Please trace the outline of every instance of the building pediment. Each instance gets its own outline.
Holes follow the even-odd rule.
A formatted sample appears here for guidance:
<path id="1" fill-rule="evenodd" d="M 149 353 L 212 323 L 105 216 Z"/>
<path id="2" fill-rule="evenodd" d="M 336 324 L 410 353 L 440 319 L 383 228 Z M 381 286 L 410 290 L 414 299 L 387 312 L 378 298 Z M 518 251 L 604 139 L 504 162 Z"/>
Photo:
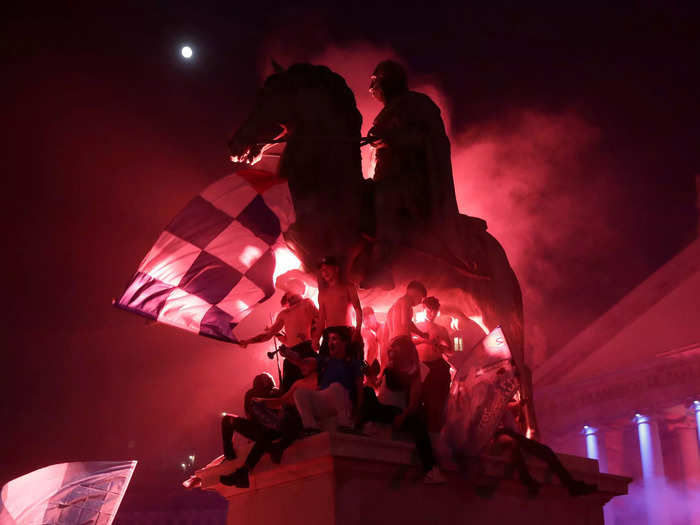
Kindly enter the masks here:
<path id="1" fill-rule="evenodd" d="M 535 389 L 535 403 L 541 427 L 549 433 L 560 433 L 576 429 L 593 422 L 598 424 L 623 418 L 632 419 L 636 411 L 653 412 L 684 401 L 689 404 L 700 395 L 700 346 L 696 345 L 658 355 L 651 361 L 577 382 L 551 384 Z"/>
<path id="2" fill-rule="evenodd" d="M 562 381 L 581 380 L 603 375 L 614 368 L 624 368 L 652 360 L 660 352 L 700 343 L 700 238 L 696 240 L 639 285 L 602 316 L 584 330 L 559 351 L 534 371 L 534 383 L 539 388 Z"/>

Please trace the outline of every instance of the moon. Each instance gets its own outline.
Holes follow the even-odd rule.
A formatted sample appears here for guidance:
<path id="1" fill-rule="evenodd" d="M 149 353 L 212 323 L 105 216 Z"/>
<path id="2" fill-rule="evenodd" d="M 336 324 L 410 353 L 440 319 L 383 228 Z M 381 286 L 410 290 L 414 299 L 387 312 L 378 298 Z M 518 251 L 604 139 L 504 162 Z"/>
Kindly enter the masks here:
<path id="1" fill-rule="evenodd" d="M 181 55 L 186 59 L 190 59 L 193 55 L 193 51 L 191 47 L 189 46 L 183 46 L 181 49 Z"/>

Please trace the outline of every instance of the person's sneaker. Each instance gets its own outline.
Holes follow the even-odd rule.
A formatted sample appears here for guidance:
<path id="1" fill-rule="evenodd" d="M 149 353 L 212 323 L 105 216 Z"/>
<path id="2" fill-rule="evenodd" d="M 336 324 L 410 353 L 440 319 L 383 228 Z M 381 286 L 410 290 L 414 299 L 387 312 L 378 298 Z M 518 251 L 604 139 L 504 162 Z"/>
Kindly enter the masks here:
<path id="1" fill-rule="evenodd" d="M 442 484 L 446 483 L 446 479 L 438 467 L 435 466 L 424 476 L 423 481 L 426 484 L 434 485 L 438 484 Z"/>
<path id="2" fill-rule="evenodd" d="M 579 496 L 591 494 L 597 490 L 597 485 L 588 483 L 578 480 L 576 480 L 569 484 L 567 488 L 571 496 Z"/>
<path id="3" fill-rule="evenodd" d="M 238 488 L 249 488 L 249 473 L 248 468 L 244 467 L 239 468 L 231 474 L 225 475 L 220 476 L 220 481 L 223 485 L 228 486 L 234 486 Z"/>
<path id="4" fill-rule="evenodd" d="M 268 453 L 270 458 L 272 462 L 280 465 L 284 450 L 278 443 L 272 443 L 268 448 Z"/>

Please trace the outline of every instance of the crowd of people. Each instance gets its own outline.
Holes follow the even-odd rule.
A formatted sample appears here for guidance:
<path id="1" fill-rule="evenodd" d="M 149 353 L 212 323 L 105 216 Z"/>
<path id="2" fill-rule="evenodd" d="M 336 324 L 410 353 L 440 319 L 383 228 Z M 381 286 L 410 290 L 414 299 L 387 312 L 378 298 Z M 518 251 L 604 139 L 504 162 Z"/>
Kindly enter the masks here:
<path id="1" fill-rule="evenodd" d="M 242 487 L 249 486 L 249 474 L 264 453 L 268 452 L 273 461 L 279 462 L 284 451 L 294 440 L 320 433 L 324 419 L 334 418 L 337 431 L 358 434 L 374 434 L 377 423 L 391 424 L 395 430 L 404 432 L 414 439 L 423 470 L 425 483 L 441 483 L 445 481 L 435 459 L 429 432 L 439 432 L 444 420 L 451 377 L 450 366 L 443 357 L 453 352 L 452 341 L 446 329 L 435 322 L 440 306 L 438 298 L 428 297 L 426 287 L 418 281 L 409 283 L 404 294 L 390 309 L 384 324 L 380 325 L 371 307 L 362 308 L 355 286 L 343 279 L 339 262 L 334 257 L 325 257 L 319 265 L 319 308 L 309 299 L 303 297 L 303 286 L 290 288 L 282 297 L 282 309 L 273 324 L 258 335 L 238 342 L 242 347 L 276 338 L 282 343 L 279 353 L 284 359 L 280 387 L 276 388 L 273 377 L 265 373 L 257 376 L 244 400 L 245 418 L 226 414 L 221 421 L 225 459 L 236 458 L 232 440 L 235 431 L 256 443 L 242 466 L 230 475 L 222 476 L 221 483 Z M 427 319 L 420 327 L 413 323 L 413 309 L 421 303 L 425 306 Z"/>
<path id="2" fill-rule="evenodd" d="M 332 257 L 325 257 L 319 267 L 319 308 L 309 299 L 303 297 L 304 286 L 289 286 L 281 301 L 283 308 L 272 325 L 256 336 L 237 342 L 242 347 L 276 338 L 282 343 L 279 353 L 284 359 L 279 389 L 270 373 L 263 373 L 256 376 L 244 399 L 245 418 L 225 413 L 221 422 L 224 460 L 237 459 L 232 438 L 236 432 L 255 443 L 242 465 L 233 472 L 220 478 L 221 484 L 243 488 L 249 487 L 249 475 L 266 452 L 274 463 L 281 463 L 285 449 L 295 441 L 320 433 L 327 419 L 331 428 L 339 432 L 370 436 L 376 434 L 379 424 L 391 425 L 394 430 L 412 437 L 426 484 L 440 484 L 446 481 L 436 459 L 431 438 L 439 433 L 444 424 L 452 375 L 448 357 L 454 353 L 453 341 L 447 329 L 436 321 L 440 310 L 440 299 L 429 295 L 424 285 L 418 281 L 409 282 L 404 294 L 389 309 L 384 325 L 379 323 L 371 307 L 362 308 L 355 286 L 343 279 L 338 261 Z M 491 450 L 510 455 L 520 479 L 533 494 L 539 490 L 539 484 L 528 472 L 524 454 L 544 459 L 574 496 L 594 491 L 595 487 L 574 479 L 561 464 L 551 449 L 524 436 L 510 412 L 504 419 L 504 426 L 495 434 Z M 422 304 L 426 321 L 414 324 L 414 308 Z"/>

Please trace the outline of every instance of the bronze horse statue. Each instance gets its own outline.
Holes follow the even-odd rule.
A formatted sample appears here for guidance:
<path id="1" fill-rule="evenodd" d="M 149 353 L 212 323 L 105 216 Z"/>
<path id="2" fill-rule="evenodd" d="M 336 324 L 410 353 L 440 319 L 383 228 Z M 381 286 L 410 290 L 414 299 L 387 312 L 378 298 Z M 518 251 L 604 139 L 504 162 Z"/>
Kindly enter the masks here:
<path id="1" fill-rule="evenodd" d="M 354 95 L 343 78 L 326 67 L 302 63 L 283 69 L 277 65 L 258 93 L 255 107 L 229 141 L 230 154 L 238 161 L 251 162 L 260 155 L 264 145 L 283 140 L 286 146 L 279 163 L 278 176 L 287 180 L 297 219 L 286 235 L 287 242 L 309 272 L 315 271 L 317 262 L 325 255 L 331 254 L 346 258 L 349 273 L 362 274 L 375 222 L 371 196 L 372 182 L 363 178 L 360 153 L 362 117 L 357 108 Z M 489 330 L 501 325 L 508 342 L 520 377 L 526 426 L 536 433 L 529 372 L 525 364 L 522 295 L 518 281 L 500 244 L 487 230 L 485 221 L 459 214 L 451 230 L 456 238 L 442 239 L 440 231 L 431 232 L 430 242 L 400 246 L 392 256 L 390 272 L 396 285 L 393 291 L 374 289 L 360 291 L 363 304 L 385 304 L 403 292 L 405 283 L 415 279 L 423 282 L 431 295 L 436 295 L 462 318 L 478 316 Z"/>

